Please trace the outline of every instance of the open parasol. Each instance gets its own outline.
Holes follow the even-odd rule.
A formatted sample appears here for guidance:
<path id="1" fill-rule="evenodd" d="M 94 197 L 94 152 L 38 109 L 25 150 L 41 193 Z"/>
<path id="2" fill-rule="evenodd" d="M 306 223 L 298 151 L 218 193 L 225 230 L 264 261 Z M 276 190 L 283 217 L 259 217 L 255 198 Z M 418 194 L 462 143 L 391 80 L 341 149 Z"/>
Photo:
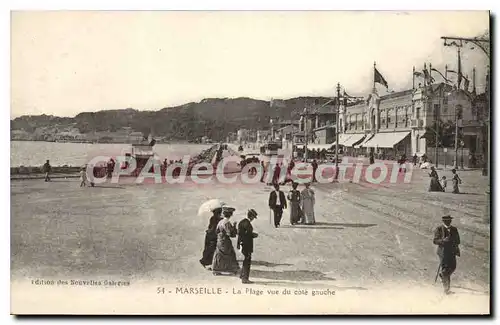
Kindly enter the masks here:
<path id="1" fill-rule="evenodd" d="M 218 208 L 222 208 L 222 207 L 227 204 L 219 199 L 212 199 L 203 203 L 199 208 L 198 212 L 198 216 L 211 216 L 213 210 Z"/>

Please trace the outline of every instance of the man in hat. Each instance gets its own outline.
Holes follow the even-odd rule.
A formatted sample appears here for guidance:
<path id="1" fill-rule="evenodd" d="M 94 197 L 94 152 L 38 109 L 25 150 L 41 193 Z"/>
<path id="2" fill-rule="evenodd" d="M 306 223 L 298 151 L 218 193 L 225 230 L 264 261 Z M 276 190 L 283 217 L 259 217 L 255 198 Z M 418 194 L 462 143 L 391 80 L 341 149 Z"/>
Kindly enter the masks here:
<path id="1" fill-rule="evenodd" d="M 275 190 L 270 193 L 269 200 L 269 206 L 272 211 L 273 211 L 274 215 L 274 224 L 277 229 L 280 225 L 281 219 L 282 218 L 283 210 L 287 208 L 287 204 L 284 192 L 280 190 L 280 188 L 279 184 L 275 183 L 274 186 Z"/>
<path id="2" fill-rule="evenodd" d="M 242 283 L 247 284 L 254 283 L 249 280 L 250 269 L 251 265 L 251 255 L 253 252 L 253 240 L 259 235 L 253 232 L 253 227 L 251 224 L 252 221 L 257 218 L 257 213 L 254 209 L 250 209 L 247 213 L 247 217 L 239 222 L 238 226 L 238 230 L 237 249 L 240 249 L 242 254 L 244 255 L 244 258 L 241 275 L 240 276 Z"/>
<path id="3" fill-rule="evenodd" d="M 457 228 L 451 225 L 452 218 L 448 213 L 442 217 L 443 224 L 437 227 L 434 233 L 433 243 L 438 246 L 437 251 L 440 261 L 440 269 L 439 276 L 441 277 L 445 294 L 450 294 L 450 280 L 451 274 L 456 270 L 456 256 L 460 256 L 459 243 L 460 245 L 460 237 Z"/>

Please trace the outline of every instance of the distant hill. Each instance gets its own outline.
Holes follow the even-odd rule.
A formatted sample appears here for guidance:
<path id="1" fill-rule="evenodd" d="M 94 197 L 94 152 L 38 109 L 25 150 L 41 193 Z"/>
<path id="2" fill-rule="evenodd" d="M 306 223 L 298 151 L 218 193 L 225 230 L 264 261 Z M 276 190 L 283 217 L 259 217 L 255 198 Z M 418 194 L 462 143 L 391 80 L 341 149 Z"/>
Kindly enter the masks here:
<path id="1" fill-rule="evenodd" d="M 11 130 L 23 130 L 29 133 L 35 132 L 37 128 L 57 128 L 71 125 L 82 133 L 105 131 L 113 132 L 124 127 L 130 127 L 132 130 L 142 132 L 147 135 L 153 130 L 155 136 L 165 137 L 172 140 L 192 140 L 205 136 L 218 141 L 223 140 L 231 132 L 236 132 L 239 128 L 258 129 L 264 129 L 269 128 L 269 118 L 292 119 L 298 119 L 305 105 L 322 104 L 330 99 L 325 97 L 299 97 L 286 100 L 280 100 L 278 105 L 270 106 L 270 102 L 248 98 L 209 98 L 196 103 L 192 102 L 180 106 L 166 107 L 157 111 L 141 111 L 130 108 L 118 110 L 104 110 L 96 112 L 87 112 L 81 113 L 72 118 L 43 115 L 35 116 L 21 116 L 11 121 Z"/>

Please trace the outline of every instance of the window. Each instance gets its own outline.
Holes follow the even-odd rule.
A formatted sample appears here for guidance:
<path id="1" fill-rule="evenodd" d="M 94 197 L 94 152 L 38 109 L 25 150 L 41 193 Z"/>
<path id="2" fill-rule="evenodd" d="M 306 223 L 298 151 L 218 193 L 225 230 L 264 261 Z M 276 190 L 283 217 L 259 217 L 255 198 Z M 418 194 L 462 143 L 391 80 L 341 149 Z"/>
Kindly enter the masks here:
<path id="1" fill-rule="evenodd" d="M 416 140 L 416 150 L 417 154 L 419 152 L 420 144 L 420 137 L 421 136 L 417 135 Z"/>
<path id="2" fill-rule="evenodd" d="M 419 120 L 420 118 L 420 109 L 422 108 L 419 107 L 417 108 L 416 109 L 416 119 Z"/>
<path id="3" fill-rule="evenodd" d="M 395 126 L 397 129 L 398 125 L 398 115 L 400 111 L 400 109 L 401 108 L 397 107 L 395 109 Z"/>
<path id="4" fill-rule="evenodd" d="M 408 127 L 408 116 L 409 106 L 405 106 L 404 111 L 404 126 L 407 127 Z"/>

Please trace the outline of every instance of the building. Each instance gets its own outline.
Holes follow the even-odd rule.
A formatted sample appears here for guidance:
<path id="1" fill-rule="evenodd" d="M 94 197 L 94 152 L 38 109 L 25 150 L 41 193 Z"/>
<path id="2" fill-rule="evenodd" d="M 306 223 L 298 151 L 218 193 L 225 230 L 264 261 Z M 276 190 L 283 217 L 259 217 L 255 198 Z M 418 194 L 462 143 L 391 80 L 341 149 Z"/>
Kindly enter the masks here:
<path id="1" fill-rule="evenodd" d="M 337 116 L 336 107 L 333 102 L 333 100 L 326 100 L 323 102 L 316 102 L 315 105 L 307 109 L 302 115 L 298 132 L 294 136 L 294 143 L 299 144 L 298 147 L 301 149 L 307 135 L 308 149 L 326 149 L 334 144 L 336 140 L 336 120 Z"/>
<path id="2" fill-rule="evenodd" d="M 343 132 L 339 144 L 344 146 L 347 154 L 352 155 L 366 155 L 372 150 L 386 159 L 393 159 L 402 154 L 408 156 L 425 154 L 432 159 L 436 150 L 427 146 L 430 137 L 436 137 L 435 128 L 436 120 L 446 123 L 454 124 L 458 114 L 464 116 L 459 120 L 464 136 L 464 146 L 472 152 L 476 151 L 482 140 L 478 118 L 483 106 L 482 101 L 478 100 L 469 93 L 455 88 L 445 83 L 439 83 L 423 88 L 411 89 L 380 96 L 375 93 L 370 94 L 365 102 L 340 108 L 340 122 Z"/>

